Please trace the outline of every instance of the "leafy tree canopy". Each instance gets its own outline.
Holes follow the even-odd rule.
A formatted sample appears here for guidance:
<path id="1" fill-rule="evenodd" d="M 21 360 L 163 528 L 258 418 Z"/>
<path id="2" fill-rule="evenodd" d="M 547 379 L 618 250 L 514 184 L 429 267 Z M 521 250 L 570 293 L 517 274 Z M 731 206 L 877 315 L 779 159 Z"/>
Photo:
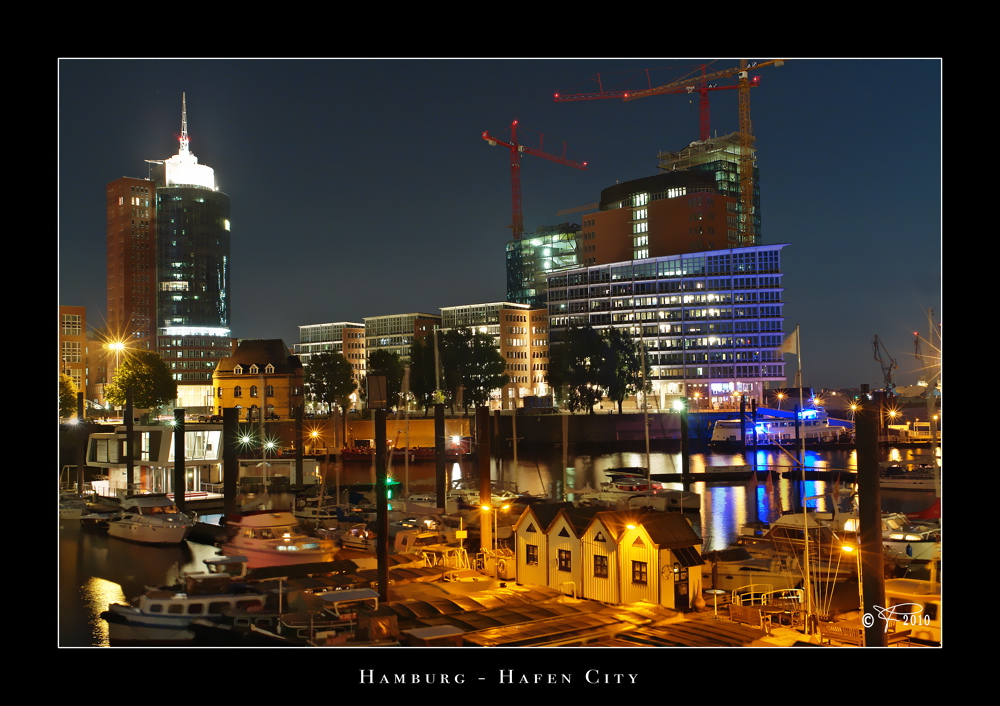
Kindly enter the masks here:
<path id="1" fill-rule="evenodd" d="M 353 376 L 353 369 L 350 363 L 342 354 L 334 352 L 323 352 L 310 357 L 305 380 L 315 398 L 327 406 L 328 412 L 335 403 L 346 409 L 350 395 L 358 388 Z"/>
<path id="2" fill-rule="evenodd" d="M 433 339 L 428 336 L 414 342 L 411 348 L 409 388 L 413 398 L 425 411 L 425 415 L 431 406 L 436 403 L 435 394 L 437 387 L 437 376 L 435 372 L 436 363 Z"/>
<path id="3" fill-rule="evenodd" d="M 458 397 L 458 392 L 461 387 L 461 407 L 465 410 L 469 405 L 480 406 L 487 404 L 492 391 L 501 388 L 511 380 L 505 373 L 506 363 L 496 346 L 492 337 L 468 328 L 447 330 L 441 338 L 441 361 L 444 372 L 445 384 L 452 394 L 452 404 L 453 410 Z"/>
<path id="4" fill-rule="evenodd" d="M 368 377 L 379 376 L 385 376 L 387 388 L 386 393 L 386 407 L 391 409 L 399 403 L 404 372 L 404 366 L 399 354 L 382 349 L 377 349 L 368 356 L 367 373 Z"/>
<path id="5" fill-rule="evenodd" d="M 120 364 L 113 379 L 105 385 L 105 399 L 117 406 L 124 406 L 126 402 L 126 389 L 131 389 L 133 397 L 133 408 L 154 409 L 177 398 L 177 385 L 163 360 L 155 352 L 140 350 L 131 352 Z"/>
<path id="6" fill-rule="evenodd" d="M 77 411 L 77 395 L 78 391 L 71 377 L 60 372 L 59 383 L 59 413 L 60 419 L 67 419 L 75 416 Z"/>
<path id="7" fill-rule="evenodd" d="M 549 385 L 556 390 L 562 390 L 565 403 L 572 412 L 581 409 L 594 413 L 594 407 L 604 395 L 617 404 L 620 412 L 625 398 L 636 393 L 641 386 L 642 374 L 641 352 L 638 345 L 630 336 L 618 329 L 610 328 L 600 333 L 590 326 L 568 328 L 563 340 L 552 345 L 550 351 L 548 378 Z"/>

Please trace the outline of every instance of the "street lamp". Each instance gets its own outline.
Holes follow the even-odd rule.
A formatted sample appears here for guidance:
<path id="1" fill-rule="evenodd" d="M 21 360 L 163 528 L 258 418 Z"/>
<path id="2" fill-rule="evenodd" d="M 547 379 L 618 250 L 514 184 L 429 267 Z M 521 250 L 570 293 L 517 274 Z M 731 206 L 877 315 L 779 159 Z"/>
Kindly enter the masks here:
<path id="1" fill-rule="evenodd" d="M 492 544 L 492 551 L 494 567 L 494 572 L 495 578 L 499 580 L 499 563 L 497 555 L 498 547 L 497 535 L 498 523 L 498 516 L 500 511 L 506 511 L 510 508 L 510 504 L 497 507 L 486 505 L 480 506 L 484 512 L 492 512 L 493 521 Z"/>

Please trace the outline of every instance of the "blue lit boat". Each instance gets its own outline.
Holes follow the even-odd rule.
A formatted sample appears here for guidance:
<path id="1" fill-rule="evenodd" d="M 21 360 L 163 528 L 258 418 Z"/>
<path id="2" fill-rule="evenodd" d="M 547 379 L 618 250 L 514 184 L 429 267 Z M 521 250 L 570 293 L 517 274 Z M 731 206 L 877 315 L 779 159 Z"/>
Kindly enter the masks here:
<path id="1" fill-rule="evenodd" d="M 796 447 L 802 439 L 808 448 L 830 447 L 837 448 L 848 447 L 854 445 L 853 424 L 842 420 L 831 420 L 823 408 L 817 406 L 804 409 L 799 413 L 798 421 L 794 411 L 759 408 L 756 420 L 746 419 L 729 419 L 715 421 L 713 432 L 709 445 L 714 449 L 725 450 L 741 450 L 746 446 L 755 445 L 759 448 Z"/>

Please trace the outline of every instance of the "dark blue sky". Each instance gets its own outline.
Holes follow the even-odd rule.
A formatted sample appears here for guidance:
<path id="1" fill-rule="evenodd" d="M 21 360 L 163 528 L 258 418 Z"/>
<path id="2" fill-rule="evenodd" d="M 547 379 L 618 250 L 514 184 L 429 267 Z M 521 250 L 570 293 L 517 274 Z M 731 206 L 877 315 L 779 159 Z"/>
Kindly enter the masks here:
<path id="1" fill-rule="evenodd" d="M 298 339 L 298 325 L 419 311 L 437 313 L 441 307 L 505 299 L 504 249 L 511 223 L 509 153 L 480 139 L 483 130 L 506 139 L 511 121 L 519 120 L 522 142 L 560 153 L 591 165 L 585 172 L 526 155 L 521 163 L 525 229 L 580 218 L 581 213 L 558 216 L 558 211 L 598 201 L 602 187 L 656 173 L 657 151 L 679 150 L 698 137 L 698 101 L 685 95 L 555 103 L 552 94 L 596 91 L 594 76 L 600 72 L 606 89 L 628 85 L 628 75 L 650 68 L 655 86 L 677 80 L 706 59 L 593 59 L 545 60 L 62 60 L 59 65 L 59 184 L 60 304 L 87 306 L 90 324 L 99 324 L 105 308 L 105 184 L 122 176 L 148 177 L 147 159 L 164 159 L 177 152 L 182 92 L 186 92 L 191 151 L 211 168 L 232 203 L 232 327 L 236 337 Z M 761 177 L 763 242 L 789 244 L 783 255 L 786 333 L 801 325 L 805 384 L 819 387 L 881 386 L 881 373 L 871 347 L 876 333 L 899 363 L 897 384 L 916 383 L 913 331 L 927 332 L 927 308 L 941 318 L 941 63 L 938 59 L 790 60 L 783 66 L 760 68 L 761 85 L 750 92 Z M 712 133 L 727 134 L 738 129 L 736 90 L 711 93 Z M 710 71 L 738 66 L 739 59 L 716 60 Z"/>

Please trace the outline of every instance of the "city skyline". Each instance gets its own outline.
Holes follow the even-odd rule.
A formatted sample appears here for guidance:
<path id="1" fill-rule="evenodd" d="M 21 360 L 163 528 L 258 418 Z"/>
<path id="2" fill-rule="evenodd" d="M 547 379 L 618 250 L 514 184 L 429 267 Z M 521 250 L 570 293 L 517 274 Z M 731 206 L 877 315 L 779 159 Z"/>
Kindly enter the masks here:
<path id="1" fill-rule="evenodd" d="M 501 137 L 516 118 L 523 143 L 545 133 L 544 151 L 559 154 L 565 139 L 569 158 L 590 163 L 585 172 L 527 155 L 521 161 L 525 231 L 566 221 L 579 223 L 586 210 L 560 216 L 556 212 L 596 202 L 603 187 L 656 173 L 656 152 L 680 149 L 698 138 L 698 99 L 675 94 L 632 101 L 608 100 L 555 103 L 552 94 L 594 91 L 591 75 L 624 82 L 624 71 L 657 67 L 655 86 L 680 78 L 703 59 L 567 59 L 549 60 L 66 60 L 60 62 L 59 304 L 87 307 L 89 323 L 99 326 L 105 310 L 105 229 L 102 196 L 106 184 L 123 176 L 148 178 L 145 161 L 176 153 L 183 91 L 186 95 L 191 152 L 212 168 L 232 203 L 232 331 L 239 338 L 281 338 L 289 347 L 298 341 L 298 326 L 409 312 L 440 313 L 440 308 L 505 300 L 504 251 L 511 225 L 509 153 L 486 145 L 482 131 Z M 936 60 L 791 60 L 783 66 L 762 68 L 750 100 L 761 184 L 763 244 L 789 243 L 785 255 L 785 335 L 802 326 L 804 383 L 816 387 L 882 386 L 871 343 L 877 334 L 898 361 L 897 385 L 916 383 L 913 331 L 927 337 L 927 308 L 940 317 L 940 62 Z M 737 130 L 736 90 L 711 93 L 713 135 Z M 716 61 L 709 70 L 736 67 L 738 59 Z M 786 358 L 790 385 L 797 361 Z"/>

